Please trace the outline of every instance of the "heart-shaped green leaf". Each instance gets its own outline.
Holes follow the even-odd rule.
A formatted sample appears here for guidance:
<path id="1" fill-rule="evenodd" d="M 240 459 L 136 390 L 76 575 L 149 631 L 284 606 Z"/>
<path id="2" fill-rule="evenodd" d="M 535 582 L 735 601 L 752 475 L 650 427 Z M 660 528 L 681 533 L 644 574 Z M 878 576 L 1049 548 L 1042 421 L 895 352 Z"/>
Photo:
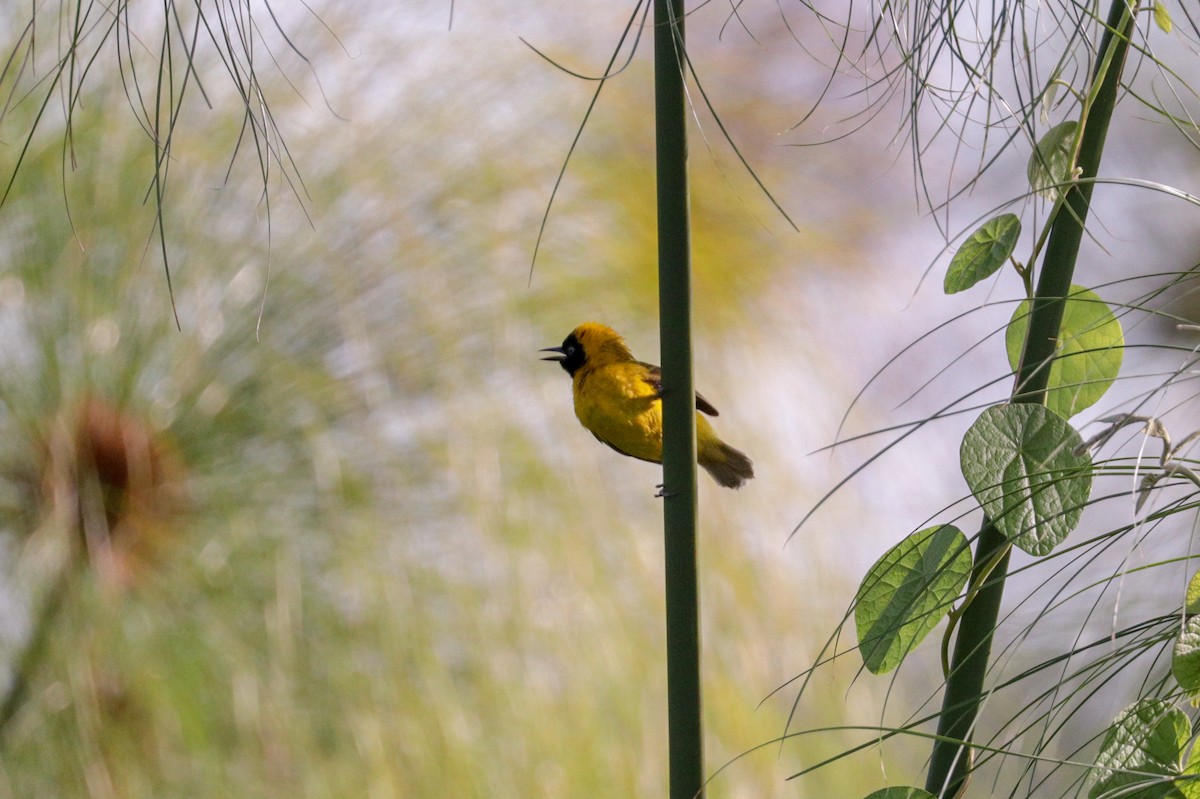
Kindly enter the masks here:
<path id="1" fill-rule="evenodd" d="M 1192 576 L 1186 591 L 1185 604 L 1185 613 L 1189 615 L 1200 613 L 1200 570 Z"/>
<path id="2" fill-rule="evenodd" d="M 957 251 L 950 264 L 944 280 L 944 290 L 946 294 L 953 294 L 967 289 L 996 272 L 1013 253 L 1021 230 L 1020 218 L 1013 214 L 1003 214 L 988 221 L 973 233 Z"/>
<path id="3" fill-rule="evenodd" d="M 972 565 L 971 553 L 965 535 L 952 525 L 938 525 L 914 533 L 887 552 L 869 571 L 863 581 L 855 600 L 855 618 L 860 651 L 867 669 L 877 674 L 892 670 L 944 617 L 967 581 Z"/>
<path id="4" fill-rule="evenodd" d="M 1113 383 L 1118 374 L 1123 360 L 1124 340 L 1121 325 L 1109 307 L 1093 291 L 1073 285 L 1065 303 L 1057 351 L 1049 369 L 1046 405 L 1066 419 L 1098 401 Z M 1029 323 L 1030 303 L 1024 300 L 1017 308 L 1006 331 L 1006 347 L 1010 365 L 1017 371 Z"/>
<path id="5" fill-rule="evenodd" d="M 1200 616 L 1192 616 L 1186 620 L 1173 648 L 1171 669 L 1175 679 L 1194 701 L 1200 697 Z"/>
<path id="6" fill-rule="evenodd" d="M 1076 132 L 1078 128 L 1078 122 L 1074 120 L 1067 120 L 1051 128 L 1039 141 L 1029 159 L 1027 166 L 1027 175 L 1030 185 L 1035 191 L 1051 200 L 1056 198 L 1063 185 L 1072 179 L 1071 169 L 1073 163 Z"/>
<path id="7" fill-rule="evenodd" d="M 1022 403 L 994 406 L 986 409 L 964 436 L 960 451 L 961 468 L 971 491 L 999 531 L 1021 549 L 1038 556 L 1048 554 L 1076 526 L 1090 493 L 1092 478 L 1090 454 L 1073 452 L 1082 442 L 1080 436 L 1063 418 L 1041 405 Z"/>
<path id="8" fill-rule="evenodd" d="M 1187 714 L 1159 699 L 1142 699 L 1121 712 L 1107 731 L 1090 777 L 1089 799 L 1106 799 L 1111 796 L 1126 799 L 1183 799 L 1184 795 L 1169 778 L 1183 775 L 1182 756 L 1191 734 L 1191 727 Z"/>
<path id="9" fill-rule="evenodd" d="M 1177 782 L 1176 786 L 1184 799 L 1200 799 L 1200 747 L 1193 744 L 1183 771 L 1184 779 Z"/>

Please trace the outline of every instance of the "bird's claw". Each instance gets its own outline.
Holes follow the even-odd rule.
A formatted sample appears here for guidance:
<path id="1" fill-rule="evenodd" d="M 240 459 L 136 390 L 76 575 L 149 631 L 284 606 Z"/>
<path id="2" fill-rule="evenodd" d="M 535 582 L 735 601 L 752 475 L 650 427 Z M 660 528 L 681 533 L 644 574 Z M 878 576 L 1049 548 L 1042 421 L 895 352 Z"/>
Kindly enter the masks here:
<path id="1" fill-rule="evenodd" d="M 656 487 L 658 490 L 656 494 L 655 493 L 655 498 L 666 498 L 674 495 L 677 492 L 665 490 L 664 484 L 657 484 Z"/>

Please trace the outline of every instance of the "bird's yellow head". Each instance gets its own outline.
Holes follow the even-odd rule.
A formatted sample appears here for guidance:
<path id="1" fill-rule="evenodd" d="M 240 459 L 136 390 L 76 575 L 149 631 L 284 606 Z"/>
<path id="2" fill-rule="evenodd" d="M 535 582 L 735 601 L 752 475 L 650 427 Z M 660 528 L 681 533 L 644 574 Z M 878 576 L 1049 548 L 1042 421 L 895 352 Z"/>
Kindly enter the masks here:
<path id="1" fill-rule="evenodd" d="M 563 369 L 573 376 L 584 367 L 591 368 L 614 362 L 633 361 L 633 357 L 621 336 L 608 326 L 588 321 L 576 327 L 566 338 L 560 347 L 546 348 L 541 351 L 556 353 L 542 360 L 559 362 Z"/>

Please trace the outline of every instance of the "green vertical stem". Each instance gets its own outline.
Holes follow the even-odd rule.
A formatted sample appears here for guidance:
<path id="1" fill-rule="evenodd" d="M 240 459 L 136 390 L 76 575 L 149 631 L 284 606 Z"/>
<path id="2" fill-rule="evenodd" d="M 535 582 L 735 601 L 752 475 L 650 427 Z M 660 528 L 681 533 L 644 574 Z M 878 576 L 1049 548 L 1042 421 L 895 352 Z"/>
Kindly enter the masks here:
<path id="1" fill-rule="evenodd" d="M 701 719 L 700 650 L 696 544 L 697 506 L 694 391 L 692 368 L 689 204 L 687 169 L 686 108 L 683 78 L 684 16 L 682 0 L 655 0 L 654 17 L 657 203 L 663 422 L 663 479 L 670 799 L 689 799 L 703 794 L 703 745 Z"/>
<path id="2" fill-rule="evenodd" d="M 1011 401 L 1045 403 L 1050 363 L 1055 355 L 1062 318 L 1086 224 L 1090 203 L 1133 29 L 1135 10 L 1124 0 L 1113 0 L 1099 49 L 1085 112 L 1077 161 L 1080 177 L 1069 186 L 1052 224 L 1031 308 L 1029 329 Z M 977 542 L 972 584 L 985 580 L 961 616 L 941 711 L 925 789 L 940 797 L 956 797 L 965 789 L 972 763 L 970 747 L 980 703 L 1007 572 L 1009 542 L 986 518 Z M 989 575 L 983 574 L 996 556 L 1001 558 Z"/>

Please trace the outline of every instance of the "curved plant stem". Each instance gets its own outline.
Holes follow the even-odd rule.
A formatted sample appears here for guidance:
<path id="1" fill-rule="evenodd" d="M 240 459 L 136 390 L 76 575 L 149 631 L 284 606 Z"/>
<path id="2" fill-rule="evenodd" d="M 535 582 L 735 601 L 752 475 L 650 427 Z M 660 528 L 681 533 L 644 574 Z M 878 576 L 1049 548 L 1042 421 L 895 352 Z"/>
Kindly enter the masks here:
<path id="1" fill-rule="evenodd" d="M 1054 356 L 1063 313 L 1087 219 L 1092 194 L 1134 24 L 1136 9 L 1123 0 L 1112 1 L 1081 123 L 1082 131 L 1077 162 L 1078 178 L 1065 187 L 1063 202 L 1057 204 L 1033 300 L 1028 333 L 1011 401 L 1044 403 L 1050 363 Z M 983 688 L 1008 565 L 1008 554 L 1004 554 L 963 613 L 956 641 L 925 788 L 938 797 L 957 797 L 965 790 L 971 766 L 970 746 L 980 705 L 984 697 Z M 1008 542 L 987 518 L 976 543 L 975 571 L 991 568 L 991 562 Z M 973 584 L 982 576 L 973 573 Z"/>

